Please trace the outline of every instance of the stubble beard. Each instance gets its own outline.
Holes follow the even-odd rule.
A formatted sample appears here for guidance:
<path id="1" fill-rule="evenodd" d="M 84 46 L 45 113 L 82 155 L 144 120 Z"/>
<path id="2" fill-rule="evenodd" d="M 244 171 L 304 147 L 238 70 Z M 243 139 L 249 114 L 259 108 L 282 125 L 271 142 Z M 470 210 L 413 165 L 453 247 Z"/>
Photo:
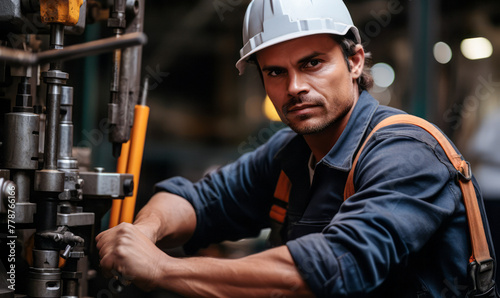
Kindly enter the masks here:
<path id="1" fill-rule="evenodd" d="M 305 124 L 304 122 L 314 117 L 307 115 L 298 115 L 296 121 L 292 122 L 288 120 L 286 111 L 284 111 L 285 118 L 286 120 L 285 124 L 289 126 L 293 131 L 300 135 L 312 135 L 321 133 L 333 126 L 346 116 L 352 108 L 353 104 L 343 106 L 343 109 L 339 111 L 335 111 L 334 114 L 335 116 L 331 119 L 317 119 L 319 120 L 309 124 Z"/>

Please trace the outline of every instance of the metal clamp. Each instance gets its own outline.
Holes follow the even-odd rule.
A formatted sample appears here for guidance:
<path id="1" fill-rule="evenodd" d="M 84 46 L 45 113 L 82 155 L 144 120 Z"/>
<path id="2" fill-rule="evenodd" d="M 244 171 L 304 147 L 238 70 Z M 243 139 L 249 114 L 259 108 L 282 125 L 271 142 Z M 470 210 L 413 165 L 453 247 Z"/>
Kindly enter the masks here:
<path id="1" fill-rule="evenodd" d="M 79 175 L 85 182 L 83 185 L 83 193 L 84 197 L 99 198 L 107 198 L 114 199 L 127 197 L 132 195 L 134 187 L 132 174 L 111 173 L 95 172 L 80 172 Z"/>
<path id="2" fill-rule="evenodd" d="M 467 166 L 465 169 L 462 166 L 461 170 L 457 171 L 457 173 L 458 179 L 462 179 L 466 181 L 470 181 L 472 178 L 472 172 L 470 163 L 468 161 L 464 161 Z M 467 171 L 467 173 L 463 173 L 466 171 Z"/>

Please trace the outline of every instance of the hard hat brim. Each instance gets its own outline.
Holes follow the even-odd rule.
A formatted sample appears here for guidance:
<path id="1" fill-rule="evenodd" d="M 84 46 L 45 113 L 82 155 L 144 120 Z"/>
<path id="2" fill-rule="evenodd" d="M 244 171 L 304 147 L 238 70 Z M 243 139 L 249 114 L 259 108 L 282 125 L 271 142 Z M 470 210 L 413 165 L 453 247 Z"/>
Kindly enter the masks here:
<path id="1" fill-rule="evenodd" d="M 262 43 L 250 50 L 242 56 L 237 62 L 235 66 L 239 71 L 239 75 L 242 75 L 248 63 L 248 61 L 252 55 L 266 48 L 283 42 L 302 37 L 319 34 L 330 34 L 344 36 L 347 32 L 352 31 L 357 43 L 361 43 L 361 40 L 358 29 L 354 26 L 348 26 L 342 33 L 337 30 L 325 30 L 324 28 L 320 30 L 315 30 L 296 32 L 290 33 L 273 39 Z M 248 48 L 251 41 L 248 41 L 240 51 L 242 55 L 246 48 Z"/>

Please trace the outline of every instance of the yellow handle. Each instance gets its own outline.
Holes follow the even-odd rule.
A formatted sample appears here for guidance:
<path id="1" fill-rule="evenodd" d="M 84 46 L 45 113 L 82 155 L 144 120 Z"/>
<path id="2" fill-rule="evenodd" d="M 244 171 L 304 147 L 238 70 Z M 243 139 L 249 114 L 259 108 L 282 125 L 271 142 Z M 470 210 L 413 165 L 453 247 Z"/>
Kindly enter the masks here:
<path id="1" fill-rule="evenodd" d="M 117 173 L 127 173 L 127 165 L 129 156 L 130 146 L 130 140 L 122 145 L 121 154 L 118 160 L 117 167 Z M 122 205 L 122 199 L 114 199 L 112 205 L 110 216 L 109 224 L 109 228 L 115 227 L 119 222 Z"/>
<path id="2" fill-rule="evenodd" d="M 149 114 L 149 107 L 144 105 L 136 105 L 135 107 L 134 124 L 132 128 L 130 149 L 127 166 L 127 173 L 133 174 L 134 186 L 133 197 L 127 197 L 123 200 L 120 217 L 120 222 L 132 223 L 134 216 L 135 207 L 137 194 L 139 183 L 140 172 L 142 163 L 147 126 Z"/>

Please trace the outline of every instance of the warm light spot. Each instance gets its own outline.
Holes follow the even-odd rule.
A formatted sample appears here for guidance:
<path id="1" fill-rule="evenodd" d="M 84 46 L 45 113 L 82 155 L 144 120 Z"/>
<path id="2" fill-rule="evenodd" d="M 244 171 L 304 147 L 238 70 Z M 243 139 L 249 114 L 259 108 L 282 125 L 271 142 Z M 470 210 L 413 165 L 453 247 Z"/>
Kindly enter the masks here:
<path id="1" fill-rule="evenodd" d="M 493 52 L 493 48 L 491 42 L 487 39 L 483 37 L 479 37 L 475 38 L 471 38 L 463 40 L 461 44 L 461 50 L 463 55 L 467 58 L 471 60 L 475 60 L 487 58 L 491 56 Z"/>
<path id="2" fill-rule="evenodd" d="M 281 121 L 281 120 L 274 106 L 269 97 L 267 94 L 263 104 L 263 110 L 265 115 L 269 120 L 274 121 Z"/>

